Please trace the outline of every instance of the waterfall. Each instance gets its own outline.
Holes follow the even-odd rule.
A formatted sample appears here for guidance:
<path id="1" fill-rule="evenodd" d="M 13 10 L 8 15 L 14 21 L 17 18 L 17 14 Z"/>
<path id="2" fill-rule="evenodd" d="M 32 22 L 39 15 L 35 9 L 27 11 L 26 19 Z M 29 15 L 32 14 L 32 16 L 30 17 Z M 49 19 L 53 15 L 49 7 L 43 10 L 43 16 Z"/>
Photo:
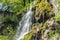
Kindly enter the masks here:
<path id="1" fill-rule="evenodd" d="M 32 22 L 31 22 L 33 14 L 32 7 L 32 4 L 33 4 L 35 4 L 36 0 L 35 0 L 32 2 L 33 3 L 29 5 L 31 6 L 30 7 L 26 14 L 21 18 L 23 19 L 19 22 L 19 26 L 17 26 L 17 30 L 15 35 L 14 40 L 19 40 L 25 36 L 31 29 Z"/>
<path id="2" fill-rule="evenodd" d="M 19 26 L 18 26 L 16 34 L 14 40 L 19 40 L 24 37 L 24 35 L 28 33 L 30 29 L 31 25 L 31 21 L 33 13 L 32 10 L 31 12 L 32 7 L 30 7 L 30 10 L 23 16 L 21 21 L 19 22 Z"/>

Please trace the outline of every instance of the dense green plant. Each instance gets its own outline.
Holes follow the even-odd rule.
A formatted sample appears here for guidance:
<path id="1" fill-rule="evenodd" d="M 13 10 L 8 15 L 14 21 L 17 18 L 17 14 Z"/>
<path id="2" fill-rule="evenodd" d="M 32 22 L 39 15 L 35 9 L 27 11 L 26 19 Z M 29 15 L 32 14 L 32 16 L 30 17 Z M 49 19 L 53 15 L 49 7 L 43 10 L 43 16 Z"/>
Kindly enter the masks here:
<path id="1" fill-rule="evenodd" d="M 56 17 L 56 21 L 59 22 L 60 22 L 60 14 Z"/>
<path id="2" fill-rule="evenodd" d="M 32 33 L 30 33 L 26 35 L 25 34 L 24 38 L 20 39 L 23 40 L 30 40 L 32 36 Z"/>
<path id="3" fill-rule="evenodd" d="M 49 32 L 48 36 L 49 38 L 53 38 L 58 36 L 58 33 L 53 34 L 55 33 L 52 32 Z"/>
<path id="4" fill-rule="evenodd" d="M 0 40 L 8 40 L 8 36 L 6 36 L 0 35 Z"/>

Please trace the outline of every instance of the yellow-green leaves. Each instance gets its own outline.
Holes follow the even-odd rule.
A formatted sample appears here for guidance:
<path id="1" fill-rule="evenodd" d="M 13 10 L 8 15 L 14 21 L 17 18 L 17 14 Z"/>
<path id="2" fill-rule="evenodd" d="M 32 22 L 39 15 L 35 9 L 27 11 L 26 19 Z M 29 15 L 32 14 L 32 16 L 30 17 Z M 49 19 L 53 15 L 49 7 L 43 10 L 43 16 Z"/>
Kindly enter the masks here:
<path id="1" fill-rule="evenodd" d="M 59 21 L 60 23 L 60 14 L 56 17 L 56 21 Z"/>
<path id="2" fill-rule="evenodd" d="M 40 10 L 44 10 L 43 9 L 47 11 L 51 11 L 52 9 L 51 4 L 46 1 L 47 2 L 43 2 L 43 1 L 39 3 L 39 6 Z"/>
<path id="3" fill-rule="evenodd" d="M 40 2 L 39 5 L 40 10 L 44 9 L 45 3 L 44 2 Z"/>

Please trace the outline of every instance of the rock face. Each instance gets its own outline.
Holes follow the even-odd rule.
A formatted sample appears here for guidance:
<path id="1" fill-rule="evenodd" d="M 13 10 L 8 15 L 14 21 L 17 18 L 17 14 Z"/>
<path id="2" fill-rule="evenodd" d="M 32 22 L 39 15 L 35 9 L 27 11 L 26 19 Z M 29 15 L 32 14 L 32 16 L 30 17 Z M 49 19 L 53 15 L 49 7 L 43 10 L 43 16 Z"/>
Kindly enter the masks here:
<path id="1" fill-rule="evenodd" d="M 42 30 L 41 29 L 31 37 L 31 40 L 60 40 L 60 36 L 59 35 L 60 33 L 59 33 L 60 31 L 59 31 L 60 30 L 60 26 L 59 26 L 60 24 L 58 24 L 57 22 L 55 22 L 54 18 L 51 18 L 51 19 L 46 21 L 45 29 L 44 26 L 40 28 L 44 28 L 44 30 L 43 29 Z M 58 30 L 59 32 L 55 31 Z M 52 32 L 52 33 L 51 33 Z M 51 33 L 51 34 L 50 33 Z M 53 34 L 53 35 L 52 34 Z M 55 36 L 54 36 L 55 35 Z M 52 38 L 51 38 L 52 37 Z"/>
<path id="2" fill-rule="evenodd" d="M 53 9 L 53 5 L 47 0 L 45 1 L 41 1 L 41 2 L 36 4 L 35 7 L 35 17 L 36 21 L 40 23 L 43 22 L 44 22 L 50 18 L 56 15 L 54 14 Z"/>
<path id="3" fill-rule="evenodd" d="M 40 4 L 39 2 L 37 3 L 36 4 L 34 8 L 35 13 L 33 17 L 34 17 L 34 21 L 33 19 L 34 23 L 33 21 L 32 31 L 28 33 L 30 33 L 33 32 L 33 33 L 29 40 L 60 40 L 60 23 L 56 21 L 56 16 L 57 18 L 56 14 L 58 13 L 55 13 L 56 9 L 54 9 L 54 6 L 51 2 L 50 4 L 50 0 L 45 0 L 47 1 L 43 0 L 44 1 L 41 0 Z M 59 20 L 60 18 L 58 16 L 57 20 Z M 24 36 L 23 40 L 25 38 Z M 34 31 L 35 29 L 35 33 Z M 30 34 L 26 34 L 28 35 Z M 58 10 L 58 9 L 57 8 L 57 10 Z M 33 29 L 34 29 L 34 30 L 33 31 Z M 37 30 L 38 30 L 38 31 L 37 32 Z M 26 36 L 26 35 L 25 34 L 25 36 Z M 27 39 L 26 38 L 26 40 L 27 40 Z"/>
<path id="4" fill-rule="evenodd" d="M 32 29 L 32 31 L 28 33 L 32 33 L 31 35 L 32 35 L 29 40 L 60 40 L 60 37 L 59 34 L 60 34 L 60 26 L 59 26 L 60 24 L 58 22 L 56 22 L 54 18 L 52 18 L 46 21 L 46 23 L 43 24 L 43 25 L 40 25 Z M 24 35 L 29 38 L 28 36 Z M 37 31 L 38 28 L 39 30 Z M 29 35 L 29 34 L 26 34 Z M 35 32 L 34 32 L 35 31 Z M 33 33 L 32 32 L 33 32 Z"/>

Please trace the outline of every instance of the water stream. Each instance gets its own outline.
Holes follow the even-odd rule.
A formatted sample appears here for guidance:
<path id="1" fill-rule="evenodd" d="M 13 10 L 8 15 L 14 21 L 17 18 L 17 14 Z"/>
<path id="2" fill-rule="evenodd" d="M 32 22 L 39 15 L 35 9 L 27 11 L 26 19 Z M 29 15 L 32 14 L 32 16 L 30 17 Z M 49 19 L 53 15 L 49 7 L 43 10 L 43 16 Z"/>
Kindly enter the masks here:
<path id="1" fill-rule="evenodd" d="M 19 40 L 24 37 L 24 35 L 28 33 L 30 29 L 31 25 L 31 21 L 33 13 L 32 10 L 31 12 L 32 7 L 30 7 L 30 10 L 24 15 L 22 19 L 19 23 L 19 26 L 18 26 L 16 34 L 14 40 Z"/>
<path id="2" fill-rule="evenodd" d="M 32 3 L 31 5 L 30 3 L 30 7 L 26 14 L 21 18 L 23 19 L 19 22 L 19 26 L 17 27 L 17 31 L 15 35 L 14 40 L 19 40 L 25 36 L 23 35 L 26 35 L 31 29 L 32 21 L 31 23 L 33 14 L 32 7 L 32 4 L 36 4 L 34 3 L 37 1 L 34 0 Z"/>

